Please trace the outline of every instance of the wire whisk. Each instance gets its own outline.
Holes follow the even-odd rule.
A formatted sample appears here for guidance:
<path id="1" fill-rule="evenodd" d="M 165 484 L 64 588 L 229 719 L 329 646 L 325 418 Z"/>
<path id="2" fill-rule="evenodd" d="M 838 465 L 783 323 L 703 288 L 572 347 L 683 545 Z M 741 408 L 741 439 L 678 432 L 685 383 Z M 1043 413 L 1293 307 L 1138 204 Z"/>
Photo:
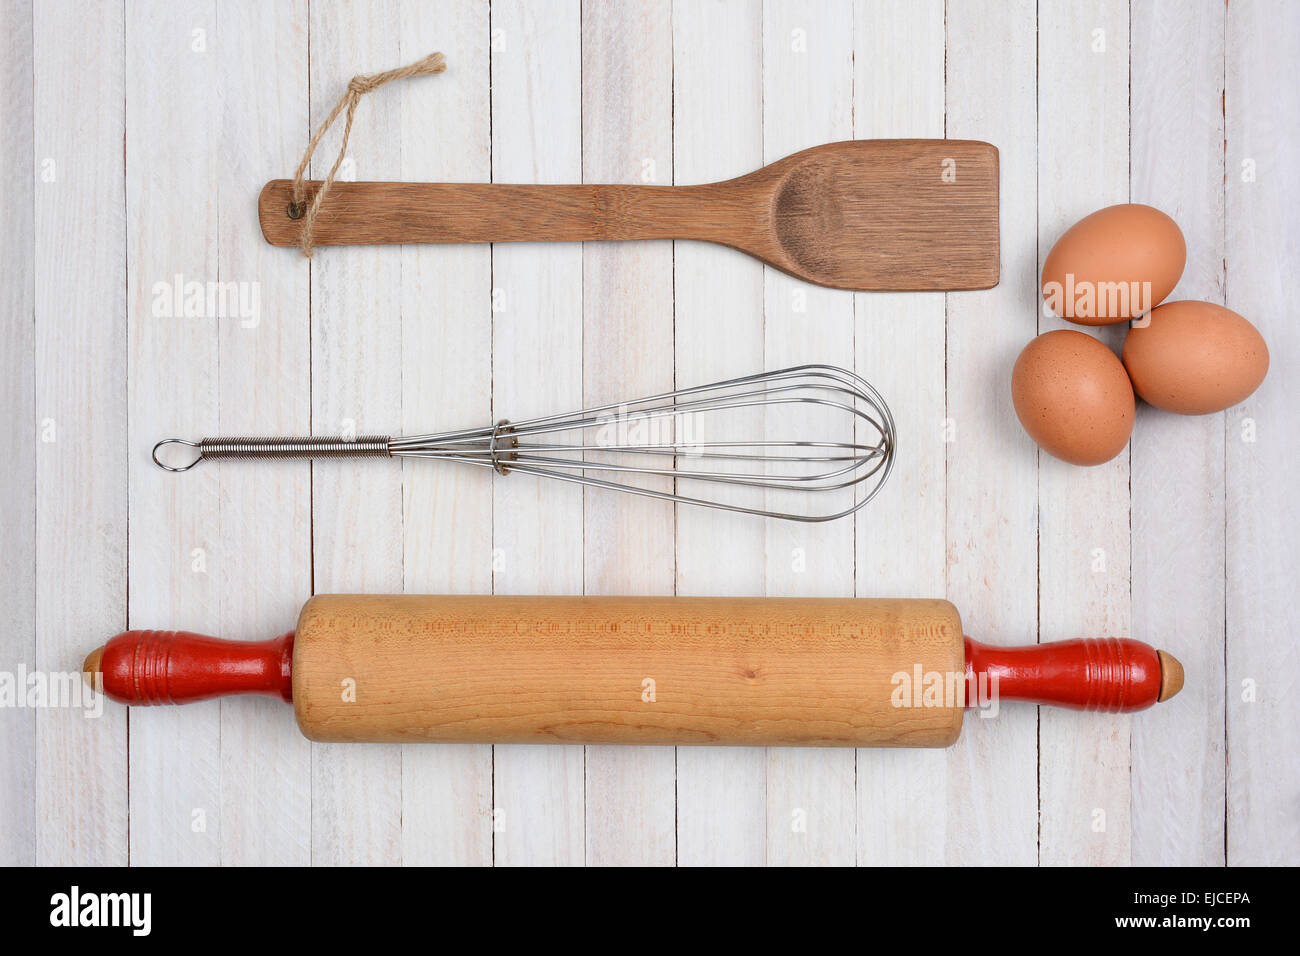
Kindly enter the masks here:
<path id="1" fill-rule="evenodd" d="M 498 475 L 529 474 L 674 502 L 766 517 L 809 522 L 829 521 L 852 514 L 878 494 L 892 468 L 896 445 L 894 420 L 886 402 L 870 384 L 852 371 L 825 365 L 805 365 L 519 422 L 503 419 L 487 427 L 416 436 L 250 437 L 205 438 L 196 442 L 170 437 L 153 446 L 153 462 L 168 471 L 184 472 L 206 459 L 403 457 L 456 461 L 493 469 Z M 192 459 L 168 464 L 159 455 L 168 445 L 193 449 Z"/>

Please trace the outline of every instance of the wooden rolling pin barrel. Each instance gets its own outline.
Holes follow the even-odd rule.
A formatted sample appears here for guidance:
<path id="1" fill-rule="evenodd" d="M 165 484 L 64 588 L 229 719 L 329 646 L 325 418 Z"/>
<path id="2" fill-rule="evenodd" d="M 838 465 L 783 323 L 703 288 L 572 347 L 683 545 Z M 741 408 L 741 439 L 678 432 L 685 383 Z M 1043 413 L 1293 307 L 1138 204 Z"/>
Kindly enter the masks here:
<path id="1" fill-rule="evenodd" d="M 321 595 L 305 603 L 294 632 L 266 642 L 225 641 L 184 632 L 127 631 L 92 653 L 84 665 L 89 676 L 101 675 L 106 695 L 129 704 L 170 704 L 244 693 L 270 694 L 292 702 L 303 734 L 320 741 L 792 745 L 942 747 L 957 740 L 966 707 L 1016 700 L 1103 711 L 1138 711 L 1177 694 L 1184 675 L 1176 658 L 1130 639 L 1085 639 L 1015 648 L 987 646 L 964 637 L 957 609 L 947 601 L 801 598 L 575 597 Z"/>

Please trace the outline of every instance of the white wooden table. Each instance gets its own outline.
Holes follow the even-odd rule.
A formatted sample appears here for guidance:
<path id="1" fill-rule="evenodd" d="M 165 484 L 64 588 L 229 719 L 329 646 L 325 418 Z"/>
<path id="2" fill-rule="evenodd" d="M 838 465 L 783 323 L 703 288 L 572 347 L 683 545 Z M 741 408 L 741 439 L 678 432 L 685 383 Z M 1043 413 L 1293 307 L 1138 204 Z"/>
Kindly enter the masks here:
<path id="1" fill-rule="evenodd" d="M 1007 707 L 996 721 L 973 718 L 950 751 L 312 745 L 298 734 L 288 707 L 245 698 L 172 709 L 0 708 L 0 862 L 110 864 L 1300 863 L 1297 433 L 1300 423 L 1294 283 L 1300 264 L 1300 7 L 1293 3 L 1012 0 L 825 2 L 376 0 L 367 3 L 0 0 L 3 302 L 3 671 L 74 672 L 86 651 L 125 627 L 181 627 L 249 640 L 284 632 L 311 591 L 949 596 L 973 635 L 1004 644 L 1129 632 L 1182 658 L 1188 685 L 1175 701 L 1131 718 Z M 943 136 L 989 140 L 1001 150 L 1003 281 L 987 293 L 854 295 L 803 285 L 730 250 L 689 243 L 323 249 L 312 261 L 261 241 L 254 200 L 265 180 L 291 175 L 308 137 L 354 74 L 398 66 L 438 49 L 449 71 L 383 89 L 361 103 L 344 174 L 368 180 L 698 183 L 742 173 L 811 144 L 856 137 Z M 416 462 L 215 464 L 178 478 L 150 464 L 151 444 L 170 435 L 430 431 L 552 411 L 811 360 L 855 365 L 892 403 L 904 449 L 883 496 L 852 520 L 811 528 L 671 507 L 657 502 Z M 1247 315 L 1269 340 L 1273 368 L 1258 394 L 1225 414 L 1187 419 L 1141 409 L 1130 450 L 1104 467 L 1078 470 L 1036 453 L 1010 408 L 1009 366 L 1033 334 L 1061 324 L 1038 310 L 1037 266 L 1065 225 L 1094 208 L 1132 199 L 1169 211 L 1187 234 L 1189 263 L 1174 298 L 1208 298 Z M 236 283 L 246 308 L 174 314 L 175 294 L 191 283 Z M 324 141 L 312 173 L 324 175 L 339 139 Z"/>

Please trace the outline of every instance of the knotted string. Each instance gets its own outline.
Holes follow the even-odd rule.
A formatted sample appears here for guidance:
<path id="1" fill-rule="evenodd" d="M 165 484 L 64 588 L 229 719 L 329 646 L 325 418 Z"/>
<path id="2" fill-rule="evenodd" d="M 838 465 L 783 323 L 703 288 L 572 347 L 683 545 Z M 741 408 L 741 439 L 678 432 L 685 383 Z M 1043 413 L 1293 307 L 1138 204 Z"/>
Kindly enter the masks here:
<path id="1" fill-rule="evenodd" d="M 362 96 L 391 81 L 424 75 L 434 75 L 446 71 L 445 56 L 440 52 L 436 52 L 406 66 L 371 75 L 357 75 L 350 82 L 344 94 L 313 136 L 295 173 L 292 188 L 293 203 L 290 214 L 295 218 L 304 218 L 301 240 L 302 253 L 309 258 L 313 255 L 312 234 L 314 224 L 326 195 L 332 186 L 346 152 L 357 106 Z M 305 202 L 306 191 L 304 179 L 305 173 L 315 149 L 326 132 L 346 108 L 346 120 L 339 152 L 328 175 L 308 206 Z"/>

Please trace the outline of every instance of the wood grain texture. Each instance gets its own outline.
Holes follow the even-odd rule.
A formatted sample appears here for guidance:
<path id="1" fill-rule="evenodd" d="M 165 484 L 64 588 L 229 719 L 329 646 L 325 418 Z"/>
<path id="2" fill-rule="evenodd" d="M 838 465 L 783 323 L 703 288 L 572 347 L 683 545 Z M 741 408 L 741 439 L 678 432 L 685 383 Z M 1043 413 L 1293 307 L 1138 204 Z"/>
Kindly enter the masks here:
<path id="1" fill-rule="evenodd" d="M 76 672 L 89 634 L 104 634 L 127 624 L 127 430 L 126 235 L 124 178 L 124 24 L 120 5 L 38 4 L 33 13 L 34 153 L 38 167 L 48 174 L 37 181 L 34 214 L 34 281 L 36 453 L 36 668 L 50 674 Z M 125 865 L 128 861 L 127 715 L 105 708 L 99 719 L 87 719 L 79 709 L 49 708 L 37 714 L 35 788 L 39 820 L 34 856 L 40 865 Z M 69 269 L 68 252 L 79 249 L 75 269 Z M 67 600 L 71 581 L 78 599 Z"/>
<path id="2" fill-rule="evenodd" d="M 961 733 L 961 692 L 933 706 L 898 706 L 895 675 L 919 669 L 961 679 L 965 661 L 959 615 L 948 602 L 819 598 L 779 599 L 317 595 L 302 608 L 294 641 L 293 700 L 300 728 L 315 741 L 473 741 L 830 746 L 947 746 Z M 356 700 L 342 700 L 336 688 L 347 678 L 356 680 Z M 644 674 L 655 675 L 657 696 L 647 702 L 642 683 Z"/>
<path id="3" fill-rule="evenodd" d="M 856 370 L 876 386 L 891 405 L 902 444 L 899 467 L 868 510 L 856 515 L 856 594 L 862 597 L 894 597 L 945 593 L 945 393 L 945 296 L 918 293 L 854 296 Z M 854 6 L 854 135 L 942 137 L 944 130 L 944 0 L 899 4 L 886 0 L 871 0 Z M 857 862 L 864 864 L 934 865 L 944 862 L 947 777 L 947 756 L 936 751 L 866 750 L 857 752 Z"/>
<path id="4" fill-rule="evenodd" d="M 581 83 L 578 69 L 556 69 L 557 64 L 577 65 L 581 56 L 581 11 L 577 0 L 535 5 L 516 0 L 491 5 L 493 181 L 549 183 L 574 182 L 581 180 Z M 518 419 L 582 406 L 582 247 L 519 244 L 493 247 L 493 417 Z M 584 861 L 584 753 L 582 747 L 540 748 L 501 746 L 494 748 L 494 861 L 500 865 L 578 865 Z M 581 489 L 553 481 L 494 481 L 493 589 L 497 593 L 581 593 L 583 584 L 583 497 Z"/>
<path id="5" fill-rule="evenodd" d="M 967 629 L 995 643 L 1033 643 L 1037 636 L 1036 449 L 1020 427 L 1010 401 L 1009 372 L 1016 355 L 1034 333 L 1039 300 L 1035 242 L 1036 112 L 1036 7 L 1026 0 L 988 7 L 965 3 L 949 4 L 947 15 L 947 135 L 979 135 L 998 144 L 1002 178 L 1017 187 L 1004 190 L 1002 204 L 1002 282 L 996 290 L 949 296 L 947 326 L 947 415 L 952 429 L 946 463 L 947 596 L 961 608 Z M 1036 715 L 1023 708 L 1000 713 L 995 719 L 972 719 L 962 740 L 949 753 L 948 808 L 945 816 L 948 863 L 1033 864 L 1038 856 Z"/>
<path id="6" fill-rule="evenodd" d="M 408 247 L 402 248 L 402 430 L 406 435 L 433 432 L 491 420 L 491 250 L 486 247 Z M 393 91 L 401 101 L 402 178 L 487 181 L 491 176 L 489 12 L 486 4 L 470 0 L 441 5 L 437 17 L 428 17 L 426 4 L 404 0 L 401 6 L 401 63 L 438 49 L 448 56 L 448 72 L 431 80 L 408 83 Z M 403 462 L 404 588 L 415 593 L 490 593 L 492 585 L 492 475 L 484 469 L 439 468 L 435 462 Z M 402 774 L 403 863 L 409 865 L 491 865 L 492 752 L 490 746 L 446 747 L 404 747 Z"/>
<path id="7" fill-rule="evenodd" d="M 308 5 L 304 0 L 272 4 L 243 0 L 218 5 L 209 35 L 209 57 L 218 59 L 224 79 L 216 84 L 220 124 L 208 145 L 220 159 L 215 165 L 218 204 L 216 278 L 257 294 L 256 309 L 218 321 L 218 425 L 228 433 L 307 433 L 311 426 L 309 267 L 293 251 L 272 249 L 256 241 L 256 215 L 248 200 L 248 182 L 292 166 L 298 160 L 308 119 Z M 309 468 L 253 469 L 218 464 L 220 532 L 210 549 L 220 634 L 252 641 L 291 627 L 302 596 L 311 590 L 311 481 Z M 221 774 L 220 859 L 226 865 L 307 865 L 311 858 L 311 748 L 271 700 L 220 706 Z M 249 102 L 268 102 L 267 109 L 248 110 Z"/>
<path id="8" fill-rule="evenodd" d="M 1038 177 L 1038 271 L 1056 239 L 1075 221 L 1104 206 L 1128 201 L 1129 3 L 1125 0 L 1087 4 L 1041 3 L 1038 9 Z M 1129 454 L 1125 453 L 1098 467 L 1082 468 L 1039 453 L 1038 636 L 1040 643 L 1092 635 L 1127 637 L 1130 632 Z M 1129 717 L 1073 713 L 1045 707 L 1039 714 L 1039 860 L 1046 865 L 1122 865 L 1130 860 Z M 1087 330 L 1114 347 L 1122 340 L 1123 328 Z M 1040 313 L 1038 331 L 1076 326 Z"/>
<path id="9" fill-rule="evenodd" d="M 593 185 L 550 186 L 372 182 L 341 183 L 332 188 L 312 231 L 314 245 L 429 242 L 591 241 L 641 239 L 689 239 L 711 241 L 736 248 L 800 279 L 838 289 L 890 291 L 988 288 L 998 283 L 998 173 L 996 148 L 980 141 L 840 141 L 813 145 L 731 181 L 691 186 Z M 264 236 L 275 245 L 300 243 L 302 221 L 288 216 L 293 184 L 279 179 L 267 184 L 258 201 Z M 964 175 L 950 181 L 944 174 L 946 162 L 960 163 Z M 321 184 L 312 181 L 306 190 L 310 200 Z M 847 20 L 847 7 L 835 12 Z"/>
<path id="10" fill-rule="evenodd" d="M 769 160 L 824 142 L 850 139 L 853 135 L 853 9 L 838 2 L 804 3 L 766 0 L 763 9 L 763 103 L 764 159 Z M 767 753 L 767 864 L 772 865 L 850 865 L 854 860 L 854 846 L 845 836 L 855 828 L 855 756 L 849 751 L 808 752 L 775 748 Z M 766 269 L 764 293 L 764 368 L 774 369 L 827 361 L 828 357 L 854 354 L 853 297 L 836 290 L 814 289 L 774 269 Z M 766 594 L 781 596 L 851 596 L 854 591 L 854 522 L 846 520 L 813 525 L 790 522 L 765 523 Z M 799 408 L 769 409 L 764 425 L 771 441 L 796 433 L 813 437 L 808 416 Z M 840 495 L 836 508 L 852 506 L 851 495 Z"/>
<path id="11" fill-rule="evenodd" d="M 134 621 L 173 621 L 205 632 L 219 628 L 220 490 L 215 471 L 191 486 L 159 470 L 143 451 L 165 435 L 208 430 L 217 424 L 217 348 L 219 324 L 224 321 L 206 300 L 177 309 L 188 292 L 218 281 L 217 127 L 209 119 L 217 110 L 214 81 L 217 57 L 206 51 L 207 37 L 215 31 L 213 4 L 184 8 L 164 1 L 131 4 L 126 20 L 126 169 L 129 426 L 129 618 Z M 131 801 L 135 811 L 157 823 L 131 831 L 131 859 L 141 865 L 217 864 L 220 860 L 220 706 L 208 706 L 177 715 L 154 711 L 133 713 L 130 744 Z M 173 94 L 191 106 L 183 111 L 171 108 Z"/>
<path id="12" fill-rule="evenodd" d="M 1190 675 L 1179 701 L 1132 722 L 1132 862 L 1136 865 L 1223 865 L 1225 852 L 1224 549 L 1224 416 L 1172 416 L 1139 403 L 1131 447 L 1133 635 L 1176 653 Z M 1170 298 L 1224 302 L 1224 4 L 1209 0 L 1189 4 L 1134 4 L 1132 8 L 1131 199 L 1165 210 L 1184 229 L 1188 255 L 1185 271 Z"/>
<path id="13" fill-rule="evenodd" d="M 390 431 L 402 417 L 402 261 L 396 250 L 358 249 L 347 257 L 319 257 L 311 262 L 312 426 L 319 433 Z M 312 463 L 313 531 L 313 583 L 315 590 L 397 592 L 403 587 L 402 515 L 402 471 L 386 462 L 330 461 Z M 312 863 L 391 865 L 402 862 L 402 753 L 399 747 L 348 748 L 316 744 L 312 749 Z M 395 0 L 373 4 L 309 5 L 311 129 L 326 117 L 351 75 L 385 69 L 401 61 L 399 9 Z M 349 152 L 351 176 L 392 178 L 401 174 L 401 99 L 398 89 L 388 88 L 369 97 L 357 114 Z M 318 176 L 329 167 L 341 130 L 327 135 L 312 162 Z"/>
<path id="14" fill-rule="evenodd" d="M 762 166 L 762 10 L 758 3 L 734 2 L 701 4 L 680 0 L 673 3 L 674 173 L 676 183 L 689 184 L 725 179 Z M 688 386 L 752 373 L 764 363 L 763 306 L 763 268 L 759 263 L 725 248 L 677 241 L 675 248 L 675 365 L 677 386 Z M 679 751 L 677 773 L 677 861 L 683 865 L 760 865 L 766 862 L 766 753 L 749 749 L 690 748 Z M 745 520 L 743 516 L 689 507 L 677 511 L 677 593 L 707 595 L 762 595 L 766 586 L 763 524 Z"/>
<path id="15" fill-rule="evenodd" d="M 0 361 L 0 403 L 11 412 L 4 417 L 0 440 L 9 451 L 0 464 L 0 485 L 6 489 L 6 506 L 0 513 L 0 590 L 8 615 L 8 623 L 0 637 L 0 670 L 10 674 L 35 669 L 36 639 L 36 478 L 34 277 L 35 273 L 34 210 L 36 182 L 33 99 L 33 9 L 30 0 L 0 1 L 0 44 L 4 58 L 0 74 L 0 96 L 7 105 L 0 117 L 0 167 L 13 172 L 10 180 L 0 192 L 0 220 L 8 226 L 0 236 L 0 257 L 7 265 L 8 278 L 0 287 L 0 333 L 7 344 Z M 0 711 L 0 819 L 7 821 L 0 833 L 0 862 L 16 865 L 34 865 L 38 835 L 35 770 L 37 712 L 29 708 L 7 707 Z"/>
<path id="16" fill-rule="evenodd" d="M 1293 67 L 1300 44 L 1300 17 L 1290 5 L 1273 2 L 1233 3 L 1226 15 L 1226 305 L 1258 325 L 1274 358 L 1265 383 L 1247 401 L 1225 413 L 1227 689 L 1227 863 L 1232 864 L 1295 864 L 1300 861 L 1300 816 L 1295 809 L 1300 787 L 1300 758 L 1289 741 L 1300 721 L 1296 629 L 1300 616 L 1294 572 L 1300 562 L 1300 513 L 1294 493 L 1297 470 L 1294 416 L 1298 405 L 1296 357 L 1300 350 L 1288 282 L 1300 257 L 1299 192 L 1292 167 L 1300 145 L 1300 91 L 1294 83 L 1277 83 Z"/>
<path id="17" fill-rule="evenodd" d="M 672 58 L 671 0 L 584 3 L 582 11 L 583 180 L 587 182 L 672 182 L 672 78 L 661 66 Z M 583 399 L 588 408 L 627 396 L 663 393 L 673 389 L 673 251 L 670 243 L 637 244 L 588 243 L 583 250 Z M 676 754 L 672 748 L 627 748 L 592 746 L 585 751 L 586 863 L 593 865 L 673 865 L 676 853 Z M 587 594 L 673 594 L 675 563 L 674 507 L 666 502 L 593 490 L 584 493 L 584 587 Z M 648 480 L 647 485 L 671 492 L 672 480 Z"/>

